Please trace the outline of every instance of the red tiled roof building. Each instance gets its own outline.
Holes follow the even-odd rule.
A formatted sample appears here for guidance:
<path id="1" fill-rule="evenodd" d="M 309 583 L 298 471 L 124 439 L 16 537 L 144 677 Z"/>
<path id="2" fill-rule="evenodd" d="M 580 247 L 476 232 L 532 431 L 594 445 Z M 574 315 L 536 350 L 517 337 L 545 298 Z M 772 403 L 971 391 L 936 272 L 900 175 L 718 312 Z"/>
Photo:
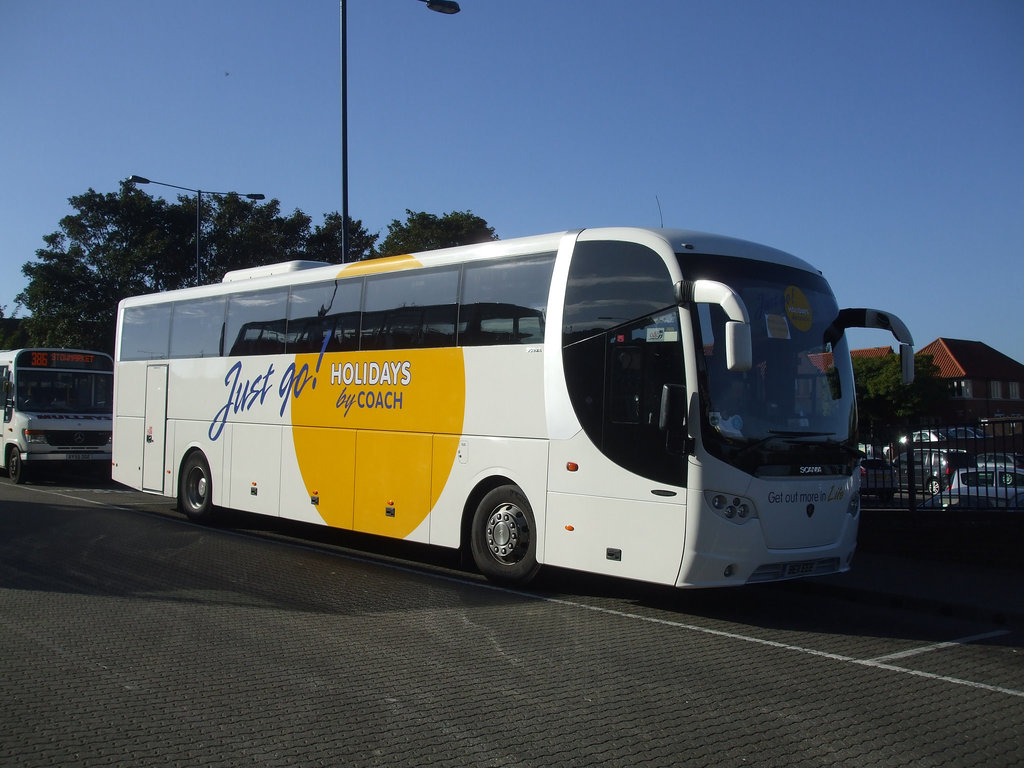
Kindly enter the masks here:
<path id="1" fill-rule="evenodd" d="M 917 351 L 918 355 L 930 355 L 938 368 L 940 377 L 949 382 L 951 398 L 947 405 L 947 413 L 941 415 L 958 422 L 971 422 L 986 418 L 1021 417 L 1024 412 L 1022 389 L 1024 382 L 1024 365 L 981 342 L 945 338 L 941 337 Z"/>

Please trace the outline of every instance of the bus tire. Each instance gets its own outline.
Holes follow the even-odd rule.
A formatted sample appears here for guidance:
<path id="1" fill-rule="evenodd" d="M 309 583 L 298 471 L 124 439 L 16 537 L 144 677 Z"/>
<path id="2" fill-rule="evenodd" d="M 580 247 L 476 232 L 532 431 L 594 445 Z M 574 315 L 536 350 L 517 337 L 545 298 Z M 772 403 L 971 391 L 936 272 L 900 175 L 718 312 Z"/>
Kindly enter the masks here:
<path id="1" fill-rule="evenodd" d="M 537 561 L 537 539 L 535 522 L 530 504 L 520 489 L 513 485 L 504 485 L 493 489 L 484 496 L 475 510 L 470 531 L 470 546 L 475 564 L 482 574 L 492 581 L 509 585 L 524 585 L 532 579 L 540 567 Z"/>
<path id="2" fill-rule="evenodd" d="M 179 476 L 178 499 L 178 509 L 192 521 L 208 521 L 214 516 L 214 508 L 212 502 L 212 479 L 209 465 L 202 452 L 197 450 L 188 454 L 182 466 Z"/>
<path id="3" fill-rule="evenodd" d="M 27 468 L 21 459 L 18 447 L 13 445 L 8 447 L 6 461 L 6 465 L 9 477 L 14 484 L 22 484 L 26 481 L 28 472 Z"/>

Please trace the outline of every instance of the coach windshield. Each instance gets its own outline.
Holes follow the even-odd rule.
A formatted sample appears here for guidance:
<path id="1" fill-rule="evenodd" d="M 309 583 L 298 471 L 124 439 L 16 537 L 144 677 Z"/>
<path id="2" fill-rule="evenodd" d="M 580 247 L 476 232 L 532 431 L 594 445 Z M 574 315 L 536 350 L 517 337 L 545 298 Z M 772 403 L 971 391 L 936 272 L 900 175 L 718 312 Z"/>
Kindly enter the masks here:
<path id="1" fill-rule="evenodd" d="M 708 452 L 754 474 L 793 474 L 815 465 L 824 474 L 850 474 L 856 455 L 856 409 L 854 383 L 845 336 L 829 343 L 825 334 L 839 313 L 836 301 L 824 278 L 814 273 L 781 265 L 724 257 L 703 257 L 686 254 L 680 261 L 687 279 L 710 279 L 726 283 L 741 296 L 750 314 L 752 365 L 748 372 L 729 371 L 725 363 L 725 312 L 718 306 L 700 303 L 696 308 L 698 363 L 701 373 L 702 432 Z"/>

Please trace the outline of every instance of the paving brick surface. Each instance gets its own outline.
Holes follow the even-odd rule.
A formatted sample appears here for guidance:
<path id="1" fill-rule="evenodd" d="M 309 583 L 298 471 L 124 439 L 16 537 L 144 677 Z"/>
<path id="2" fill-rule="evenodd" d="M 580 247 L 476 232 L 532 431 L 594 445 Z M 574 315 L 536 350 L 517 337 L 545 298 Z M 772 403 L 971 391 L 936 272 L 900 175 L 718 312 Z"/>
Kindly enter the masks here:
<path id="1" fill-rule="evenodd" d="M 491 588 L 482 582 L 255 538 L 127 511 L 34 500 L 29 496 L 0 508 L 0 766 L 356 766 L 831 765 L 1007 766 L 1024 764 L 1024 697 L 940 679 L 943 674 L 970 681 L 977 674 L 1019 692 L 1024 664 L 1014 637 L 955 656 L 924 655 L 914 664 L 926 677 L 848 661 L 924 643 L 930 631 L 894 624 L 881 609 L 823 607 L 817 617 L 806 609 L 824 598 L 767 590 L 731 597 L 673 598 L 623 587 L 554 597 L 549 576 L 536 596 Z"/>

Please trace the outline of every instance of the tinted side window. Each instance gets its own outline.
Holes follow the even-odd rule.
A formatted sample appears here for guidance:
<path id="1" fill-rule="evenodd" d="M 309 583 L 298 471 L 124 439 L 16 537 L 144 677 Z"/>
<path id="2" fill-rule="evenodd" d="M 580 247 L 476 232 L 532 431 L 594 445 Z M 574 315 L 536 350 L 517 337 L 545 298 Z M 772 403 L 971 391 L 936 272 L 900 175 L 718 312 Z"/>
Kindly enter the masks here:
<path id="1" fill-rule="evenodd" d="M 171 318 L 170 358 L 217 357 L 221 355 L 226 304 L 226 297 L 214 297 L 175 303 Z"/>
<path id="2" fill-rule="evenodd" d="M 392 274 L 367 279 L 360 342 L 361 349 L 401 349 L 406 348 L 451 346 L 455 345 L 455 334 L 459 273 L 458 268 L 442 270 Z"/>
<path id="3" fill-rule="evenodd" d="M 577 243 L 569 271 L 564 308 L 563 345 L 587 338 L 611 328 L 645 316 L 674 304 L 673 288 L 667 266 L 653 250 L 635 243 L 597 241 Z"/>
<path id="4" fill-rule="evenodd" d="M 164 359 L 168 358 L 169 342 L 169 331 L 172 303 L 126 308 L 123 315 L 120 344 L 120 359 L 124 361 Z"/>
<path id="5" fill-rule="evenodd" d="M 358 349 L 358 337 L 360 325 L 360 306 L 363 284 L 363 279 L 349 279 L 299 286 L 292 289 L 288 313 L 288 353 L 320 352 L 324 339 L 328 337 L 327 352 L 350 351 Z"/>
<path id="6" fill-rule="evenodd" d="M 987 473 L 971 472 L 965 472 L 960 475 L 960 480 L 962 485 L 970 487 L 978 487 L 990 484 L 992 480 L 991 473 Z"/>
<path id="7" fill-rule="evenodd" d="M 228 356 L 271 354 L 281 354 L 285 352 L 286 343 L 286 311 L 288 295 L 287 289 L 231 295 L 228 303 L 225 339 L 229 347 Z"/>
<path id="8" fill-rule="evenodd" d="M 547 254 L 538 258 L 467 265 L 464 272 L 461 304 L 459 314 L 459 344 L 466 346 L 498 344 L 534 344 L 543 342 L 544 327 L 547 299 L 555 254 Z"/>

